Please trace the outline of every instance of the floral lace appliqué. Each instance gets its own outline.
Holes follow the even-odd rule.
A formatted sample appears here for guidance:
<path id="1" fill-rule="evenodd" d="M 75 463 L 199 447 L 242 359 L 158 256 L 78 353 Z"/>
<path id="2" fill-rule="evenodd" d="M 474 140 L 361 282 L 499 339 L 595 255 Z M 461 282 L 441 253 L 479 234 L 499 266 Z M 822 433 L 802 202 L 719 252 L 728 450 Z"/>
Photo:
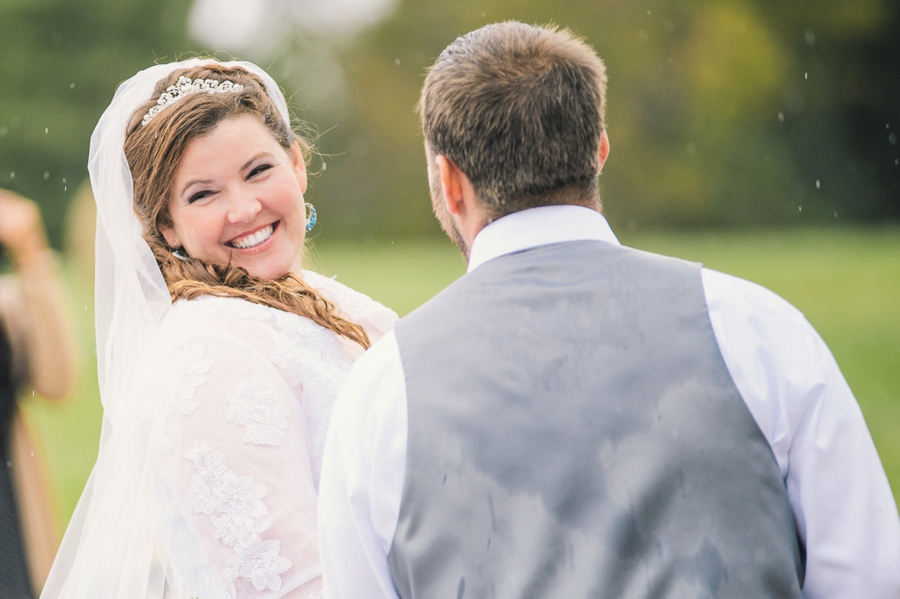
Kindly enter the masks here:
<path id="1" fill-rule="evenodd" d="M 267 320 L 271 317 L 273 309 L 267 307 L 263 305 L 237 298 L 225 297 L 207 296 L 192 301 L 206 301 L 210 310 L 217 313 L 225 310 L 236 314 L 244 318 L 254 320 L 263 321 Z"/>
<path id="2" fill-rule="evenodd" d="M 216 577 L 199 541 L 191 532 L 185 520 L 178 514 L 173 518 L 171 533 L 172 566 L 177 570 L 178 574 L 177 580 L 181 589 L 180 593 L 174 592 L 172 596 L 198 598 L 208 598 L 225 597 L 229 595 L 225 582 L 221 577 Z"/>
<path id="3" fill-rule="evenodd" d="M 192 344 L 185 342 L 174 351 L 171 357 L 171 376 L 168 381 L 167 388 L 167 409 L 176 410 L 185 415 L 191 415 L 198 405 L 192 400 L 196 389 L 206 382 L 206 375 L 211 367 L 211 361 L 204 359 L 205 346 L 201 341 Z"/>
<path id="4" fill-rule="evenodd" d="M 328 426 L 334 402 L 344 382 L 352 364 L 336 334 L 306 318 L 284 312 L 276 312 L 275 320 L 279 333 L 271 354 L 272 361 L 289 372 L 293 386 L 302 385 L 301 406 L 306 419 L 307 431 L 311 446 L 311 461 L 314 484 L 318 488 L 321 463 Z"/>
<path id="5" fill-rule="evenodd" d="M 259 377 L 251 377 L 239 382 L 234 394 L 228 397 L 229 408 L 226 413 L 226 420 L 244 426 L 246 430 L 244 442 L 253 444 L 279 446 L 287 424 L 287 418 L 290 414 L 290 409 L 286 406 L 277 392 L 277 387 L 273 382 Z"/>
<path id="6" fill-rule="evenodd" d="M 224 574 L 231 596 L 236 597 L 235 581 L 240 577 L 252 583 L 257 590 L 279 590 L 282 583 L 280 575 L 291 567 L 291 562 L 280 556 L 280 540 L 263 541 L 258 535 L 271 526 L 267 509 L 261 500 L 266 494 L 266 488 L 254 482 L 251 476 L 240 476 L 227 469 L 224 457 L 204 443 L 196 440 L 185 454 L 186 459 L 193 462 L 198 472 L 191 477 L 191 489 L 184 498 L 188 507 L 193 513 L 209 515 L 216 530 L 215 537 L 227 546 L 233 548 L 234 554 L 227 560 Z"/>

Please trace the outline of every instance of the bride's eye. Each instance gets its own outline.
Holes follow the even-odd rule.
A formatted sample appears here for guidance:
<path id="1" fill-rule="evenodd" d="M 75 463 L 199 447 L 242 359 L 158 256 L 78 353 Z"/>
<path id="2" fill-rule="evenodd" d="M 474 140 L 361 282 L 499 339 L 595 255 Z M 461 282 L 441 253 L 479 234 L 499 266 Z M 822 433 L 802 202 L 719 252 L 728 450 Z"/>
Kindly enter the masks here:
<path id="1" fill-rule="evenodd" d="M 268 164 L 263 164 L 256 167 L 248 173 L 247 180 L 263 172 L 272 168 L 272 165 Z"/>
<path id="2" fill-rule="evenodd" d="M 211 190 L 204 190 L 197 192 L 192 195 L 188 198 L 188 204 L 191 204 L 206 197 L 207 197 L 213 193 Z"/>

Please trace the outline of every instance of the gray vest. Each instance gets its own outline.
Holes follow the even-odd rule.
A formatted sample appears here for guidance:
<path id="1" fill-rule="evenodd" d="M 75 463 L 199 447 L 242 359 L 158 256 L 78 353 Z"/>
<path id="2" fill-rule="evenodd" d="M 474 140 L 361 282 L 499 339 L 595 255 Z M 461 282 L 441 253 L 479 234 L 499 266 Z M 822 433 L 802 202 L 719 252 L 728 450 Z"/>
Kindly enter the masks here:
<path id="1" fill-rule="evenodd" d="M 800 598 L 804 564 L 786 491 L 771 449 L 736 389 L 724 363 L 710 323 L 698 265 L 592 240 L 551 245 L 504 256 L 482 265 L 397 324 L 396 331 L 408 393 L 408 444 L 406 472 L 398 525 L 388 559 L 396 587 L 402 599 L 523 598 Z"/>

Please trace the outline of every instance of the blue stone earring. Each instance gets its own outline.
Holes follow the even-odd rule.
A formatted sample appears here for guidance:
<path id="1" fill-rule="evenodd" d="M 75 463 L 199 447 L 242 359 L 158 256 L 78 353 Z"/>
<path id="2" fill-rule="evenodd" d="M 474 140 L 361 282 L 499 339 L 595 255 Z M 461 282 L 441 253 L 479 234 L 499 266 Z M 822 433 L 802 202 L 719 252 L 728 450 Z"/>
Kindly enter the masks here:
<path id="1" fill-rule="evenodd" d="M 315 207 L 310 203 L 304 204 L 309 211 L 307 221 L 305 228 L 307 232 L 313 229 L 317 222 L 317 213 Z"/>

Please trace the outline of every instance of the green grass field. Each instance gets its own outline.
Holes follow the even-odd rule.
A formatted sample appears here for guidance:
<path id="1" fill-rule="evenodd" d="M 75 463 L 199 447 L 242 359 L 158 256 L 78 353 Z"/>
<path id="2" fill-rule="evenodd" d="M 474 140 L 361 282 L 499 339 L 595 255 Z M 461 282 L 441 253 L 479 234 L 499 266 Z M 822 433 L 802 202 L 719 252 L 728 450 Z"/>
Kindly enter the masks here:
<path id="1" fill-rule="evenodd" d="M 731 233 L 660 233 L 623 235 L 623 243 L 639 248 L 702 262 L 707 266 L 752 280 L 770 288 L 802 310 L 830 346 L 862 408 L 896 496 L 900 497 L 900 264 L 900 228 L 825 229 Z M 403 316 L 465 272 L 465 265 L 455 248 L 443 238 L 350 244 L 319 241 L 307 260 L 316 269 L 387 304 Z M 96 457 L 101 415 L 97 390 L 90 318 L 91 308 L 84 282 L 71 275 L 73 312 L 81 335 L 85 369 L 73 398 L 59 407 L 36 401 L 26 407 L 44 444 L 61 524 L 68 520 Z"/>

